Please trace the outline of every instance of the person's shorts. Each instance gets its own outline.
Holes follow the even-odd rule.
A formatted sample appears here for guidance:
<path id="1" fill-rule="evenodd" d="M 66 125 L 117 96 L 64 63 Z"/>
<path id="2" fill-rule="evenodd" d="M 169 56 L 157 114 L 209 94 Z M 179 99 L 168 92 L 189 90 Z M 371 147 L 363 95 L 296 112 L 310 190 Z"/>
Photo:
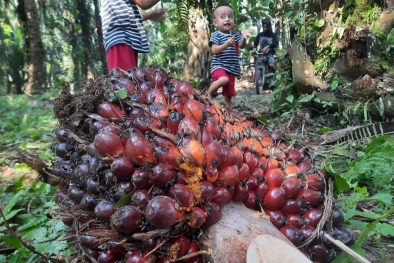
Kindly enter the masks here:
<path id="1" fill-rule="evenodd" d="M 273 54 L 270 53 L 266 55 L 268 60 L 268 64 L 270 65 L 275 64 L 275 59 L 273 55 Z"/>
<path id="2" fill-rule="evenodd" d="M 222 93 L 223 95 L 232 96 L 236 96 L 235 85 L 235 80 L 236 76 L 235 75 L 225 71 L 224 69 L 220 68 L 212 72 L 212 80 L 213 82 L 217 80 L 221 77 L 227 76 L 229 80 L 229 81 L 226 85 L 222 87 Z"/>
<path id="3" fill-rule="evenodd" d="M 124 70 L 128 70 L 137 66 L 138 64 L 138 52 L 135 50 L 130 46 L 124 43 L 120 43 L 113 46 L 108 50 L 107 55 L 107 62 L 108 72 L 110 72 L 113 68 L 118 67 Z"/>

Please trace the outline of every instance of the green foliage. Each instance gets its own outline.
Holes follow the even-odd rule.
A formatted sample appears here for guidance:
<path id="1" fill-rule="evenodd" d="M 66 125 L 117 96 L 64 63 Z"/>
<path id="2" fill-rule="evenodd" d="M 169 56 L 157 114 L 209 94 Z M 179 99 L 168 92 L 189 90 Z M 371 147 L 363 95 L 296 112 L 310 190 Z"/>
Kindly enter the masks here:
<path id="1" fill-rule="evenodd" d="M 37 150 L 40 155 L 45 159 L 49 159 L 52 155 L 49 149 L 52 140 L 46 135 L 51 133 L 53 129 L 56 125 L 56 121 L 52 115 L 52 111 L 51 104 L 46 100 L 36 99 L 38 100 L 33 100 L 26 96 L 22 95 L 15 95 L 13 96 L 0 97 L 0 108 L 2 109 L 0 113 L 0 132 L 2 135 L 0 142 L 0 149 L 3 150 L 17 149 L 22 150 Z M 7 163 L 6 156 L 1 156 L 0 160 L 0 164 Z"/>
<path id="2" fill-rule="evenodd" d="M 33 253 L 22 244 L 21 240 L 27 244 L 32 244 L 31 247 L 36 251 L 43 254 L 47 257 L 54 257 L 58 255 L 66 256 L 71 254 L 66 241 L 61 239 L 65 237 L 68 227 L 61 222 L 52 218 L 52 214 L 56 211 L 57 206 L 52 200 L 55 189 L 49 185 L 39 182 L 32 183 L 28 186 L 24 185 L 24 177 L 14 181 L 5 181 L 3 178 L 0 188 L 0 202 L 6 206 L 2 211 L 5 217 L 6 222 L 0 217 L 0 238 L 3 241 L 1 245 L 16 249 L 13 253 L 8 255 L 0 255 L 0 259 L 7 262 L 35 262 L 40 258 L 37 254 Z"/>
<path id="3" fill-rule="evenodd" d="M 368 236 L 373 236 L 378 243 L 381 236 L 394 237 L 394 226 L 385 222 L 385 219 L 394 214 L 394 210 L 392 206 L 394 194 L 394 185 L 393 181 L 394 165 L 394 140 L 389 136 L 382 136 L 373 140 L 368 144 L 357 152 L 358 158 L 354 160 L 339 161 L 325 167 L 334 178 L 335 189 L 339 196 L 342 200 L 339 204 L 345 214 L 345 220 L 349 223 L 351 228 L 359 229 L 361 233 L 352 249 L 364 256 L 365 252 L 361 247 Z M 351 262 L 347 255 L 343 254 L 333 262 Z M 364 204 L 368 204 L 368 213 L 357 210 L 356 207 L 362 207 Z M 371 218 L 374 221 L 370 222 Z"/>

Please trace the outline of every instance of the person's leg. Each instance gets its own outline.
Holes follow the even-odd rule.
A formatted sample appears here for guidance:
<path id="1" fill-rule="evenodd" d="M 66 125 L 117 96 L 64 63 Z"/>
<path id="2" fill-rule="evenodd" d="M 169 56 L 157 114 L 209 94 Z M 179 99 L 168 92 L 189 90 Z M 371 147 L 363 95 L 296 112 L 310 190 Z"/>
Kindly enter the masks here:
<path id="1" fill-rule="evenodd" d="M 208 90 L 208 96 L 211 97 L 212 97 L 213 93 L 214 93 L 221 87 L 225 86 L 228 82 L 229 80 L 227 76 L 225 71 L 222 69 L 216 69 L 212 74 L 212 81 L 213 81 L 209 89 Z"/>
<path id="2" fill-rule="evenodd" d="M 231 102 L 232 97 L 236 95 L 235 86 L 235 80 L 236 76 L 230 73 L 226 72 L 226 74 L 229 80 L 228 82 L 223 88 L 224 103 L 225 103 L 227 108 L 231 111 L 232 109 L 232 100 Z"/>
<path id="3" fill-rule="evenodd" d="M 268 59 L 268 63 L 269 67 L 274 74 L 276 71 L 275 59 L 272 54 L 268 54 L 270 55 L 267 55 Z"/>
<path id="4" fill-rule="evenodd" d="M 137 67 L 138 63 L 138 52 L 128 45 L 127 44 L 121 43 L 122 44 L 117 44 L 113 46 L 108 50 L 107 55 L 107 62 L 108 72 L 110 72 L 113 68 L 118 67 L 124 70 L 128 70 L 132 68 Z"/>

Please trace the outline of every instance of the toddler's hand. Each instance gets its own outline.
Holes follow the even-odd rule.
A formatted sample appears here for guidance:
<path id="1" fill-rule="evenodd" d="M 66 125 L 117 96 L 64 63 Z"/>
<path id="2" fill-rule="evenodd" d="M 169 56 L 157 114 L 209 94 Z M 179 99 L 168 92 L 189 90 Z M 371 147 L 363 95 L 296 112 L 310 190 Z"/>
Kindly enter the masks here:
<path id="1" fill-rule="evenodd" d="M 233 37 L 229 39 L 225 42 L 226 46 L 226 47 L 230 47 L 230 46 L 234 45 L 235 40 L 235 36 L 233 36 Z"/>
<path id="2" fill-rule="evenodd" d="M 247 40 L 248 39 L 252 36 L 251 33 L 251 32 L 255 31 L 251 28 L 247 29 L 244 29 L 242 32 L 243 37 Z"/>
<path id="3" fill-rule="evenodd" d="M 157 22 L 163 21 L 165 18 L 165 14 L 167 13 L 168 9 L 164 8 L 160 9 L 158 9 L 151 12 L 150 13 L 150 20 Z"/>

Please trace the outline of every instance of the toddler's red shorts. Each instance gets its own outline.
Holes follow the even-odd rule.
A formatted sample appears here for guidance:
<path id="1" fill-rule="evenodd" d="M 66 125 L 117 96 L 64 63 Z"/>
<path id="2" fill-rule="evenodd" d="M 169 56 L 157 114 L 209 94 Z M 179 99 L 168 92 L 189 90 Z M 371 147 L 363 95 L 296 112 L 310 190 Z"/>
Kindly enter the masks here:
<path id="1" fill-rule="evenodd" d="M 113 46 L 108 50 L 107 55 L 107 63 L 108 71 L 110 72 L 113 68 L 118 67 L 124 70 L 128 70 L 132 68 L 137 67 L 138 63 L 138 52 L 135 50 L 130 46 L 124 43 L 120 43 Z"/>
<path id="2" fill-rule="evenodd" d="M 235 75 L 228 72 L 221 68 L 219 68 L 212 72 L 212 80 L 213 82 L 217 80 L 221 77 L 227 76 L 229 80 L 229 81 L 226 85 L 222 87 L 222 93 L 223 95 L 232 96 L 236 96 L 235 85 L 235 81 L 236 77 Z"/>

